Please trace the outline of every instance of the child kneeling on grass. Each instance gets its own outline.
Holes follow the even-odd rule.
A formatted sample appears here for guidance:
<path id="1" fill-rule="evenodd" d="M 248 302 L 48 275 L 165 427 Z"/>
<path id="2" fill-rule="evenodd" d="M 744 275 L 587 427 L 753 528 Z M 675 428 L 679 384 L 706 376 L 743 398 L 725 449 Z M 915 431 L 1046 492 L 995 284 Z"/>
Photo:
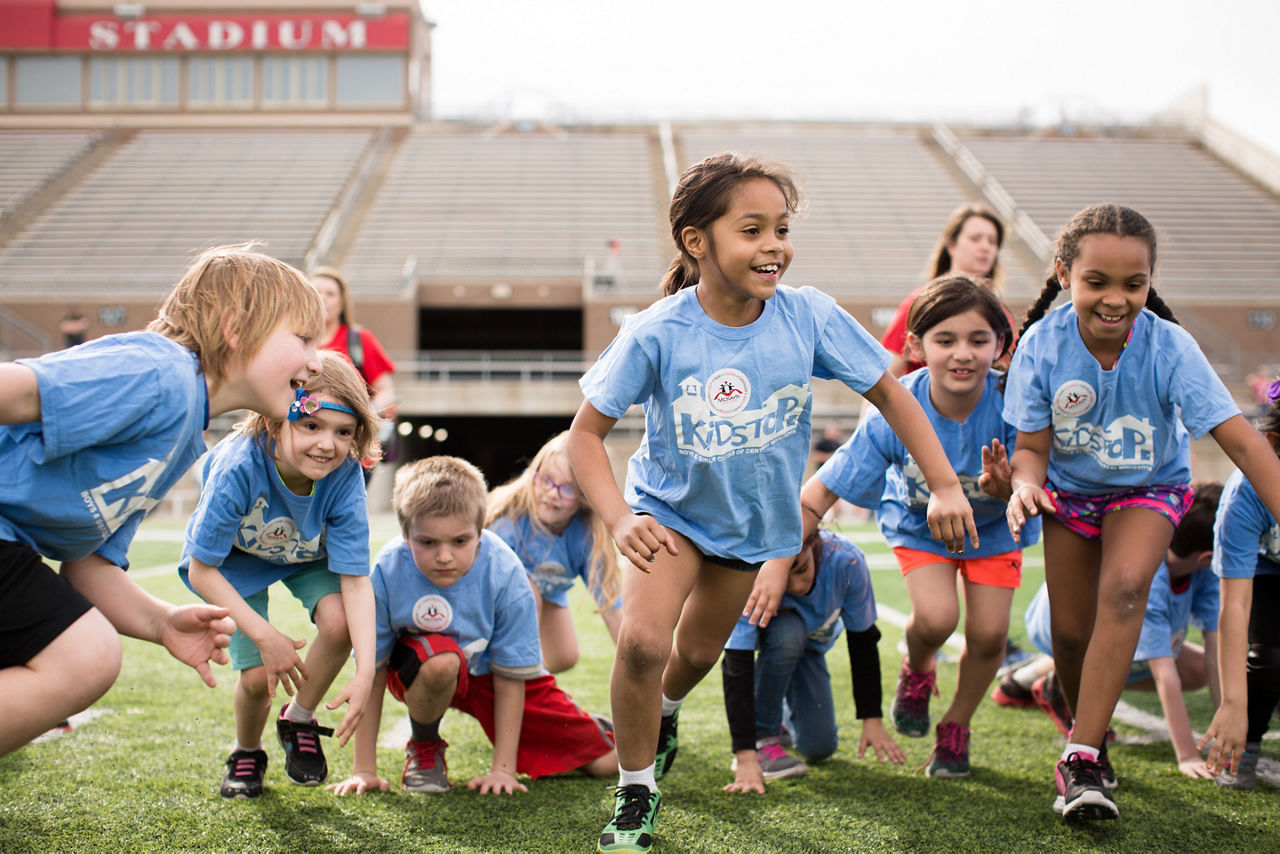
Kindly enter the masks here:
<path id="1" fill-rule="evenodd" d="M 534 596 L 519 558 L 496 534 L 482 530 L 488 492 L 483 476 L 473 465 L 456 457 L 436 456 L 404 466 L 397 474 L 391 502 L 403 532 L 378 552 L 372 574 L 377 618 L 376 669 L 368 710 L 355 735 L 353 776 L 328 788 L 340 795 L 389 789 L 389 782 L 377 775 L 376 752 L 384 687 L 408 707 L 411 728 L 401 786 L 407 792 L 444 792 L 449 786 L 439 723 L 450 706 L 477 718 L 494 747 L 491 771 L 468 782 L 468 788 L 496 794 L 527 790 L 514 776 L 520 772 L 534 778 L 579 769 L 595 777 L 617 773 L 617 759 L 608 727 L 581 709 L 543 669 Z"/>

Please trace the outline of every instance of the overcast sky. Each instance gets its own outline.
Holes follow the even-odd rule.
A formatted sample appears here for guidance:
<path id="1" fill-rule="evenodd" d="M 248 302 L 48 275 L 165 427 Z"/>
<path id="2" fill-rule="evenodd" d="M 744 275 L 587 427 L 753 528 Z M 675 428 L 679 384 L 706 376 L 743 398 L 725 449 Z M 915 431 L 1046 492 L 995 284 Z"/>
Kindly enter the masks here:
<path id="1" fill-rule="evenodd" d="M 897 0 L 826 2 L 815 0 L 642 0 L 421 0 L 428 19 L 434 21 L 433 93 L 437 118 L 507 116 L 584 122 L 671 117 L 847 118 L 1007 122 L 1023 117 L 1039 125 L 1067 118 L 1139 120 L 1206 85 L 1210 116 L 1280 155 L 1280 3 L 1275 0 L 1078 0 L 1072 3 L 1041 0 Z"/>

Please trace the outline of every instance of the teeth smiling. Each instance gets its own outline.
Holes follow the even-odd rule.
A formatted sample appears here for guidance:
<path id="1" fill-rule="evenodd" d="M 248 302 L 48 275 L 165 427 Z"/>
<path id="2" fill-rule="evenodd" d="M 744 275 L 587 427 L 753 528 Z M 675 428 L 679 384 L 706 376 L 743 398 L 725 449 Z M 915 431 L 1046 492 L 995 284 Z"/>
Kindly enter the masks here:
<path id="1" fill-rule="evenodd" d="M 767 274 L 775 273 L 780 269 L 780 265 L 776 264 L 769 264 L 754 268 L 759 272 Z"/>

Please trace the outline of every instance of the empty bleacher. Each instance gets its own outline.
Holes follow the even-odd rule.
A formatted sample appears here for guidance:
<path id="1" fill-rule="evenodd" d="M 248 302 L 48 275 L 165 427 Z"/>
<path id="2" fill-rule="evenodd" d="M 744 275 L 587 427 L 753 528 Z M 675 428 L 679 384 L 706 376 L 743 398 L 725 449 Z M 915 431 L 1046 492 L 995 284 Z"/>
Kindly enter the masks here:
<path id="1" fill-rule="evenodd" d="M 926 264 L 950 211 L 970 200 L 916 128 L 874 128 L 811 126 L 787 124 L 740 127 L 723 125 L 678 129 L 676 139 L 683 166 L 722 150 L 754 151 L 794 168 L 801 178 L 804 209 L 792 228 L 796 257 L 786 278 L 789 284 L 810 284 L 841 297 L 893 303 L 923 282 Z M 1014 253 L 1001 255 L 1010 292 L 1021 294 L 1039 272 L 1024 268 Z"/>
<path id="2" fill-rule="evenodd" d="M 368 130 L 258 130 L 142 131 L 46 210 L 0 251 L 0 290 L 80 295 L 164 292 L 182 273 L 194 251 L 221 243 L 260 239 L 269 253 L 299 265 L 372 136 Z"/>
<path id="3" fill-rule="evenodd" d="M 1154 223 L 1160 235 L 1156 282 L 1163 297 L 1185 302 L 1214 302 L 1275 297 L 1274 275 L 1280 264 L 1280 201 L 1189 141 L 1169 139 L 1116 138 L 1045 138 L 967 133 L 959 134 L 964 143 L 1051 239 L 1075 212 L 1096 202 L 1120 202 L 1139 209 Z"/>
<path id="4" fill-rule="evenodd" d="M 0 217 L 8 215 L 27 198 L 38 190 L 90 146 L 97 136 L 96 132 L 65 130 L 28 130 L 6 129 L 0 132 Z"/>
<path id="5" fill-rule="evenodd" d="M 342 265 L 352 282 L 362 293 L 400 289 L 407 258 L 416 262 L 416 278 L 431 282 L 580 279 L 586 258 L 604 259 L 610 239 L 620 241 L 623 266 L 621 286 L 652 288 L 667 263 L 654 213 L 663 209 L 654 199 L 652 159 L 648 135 L 635 131 L 540 134 L 418 130 L 405 139 L 367 211 Z"/>

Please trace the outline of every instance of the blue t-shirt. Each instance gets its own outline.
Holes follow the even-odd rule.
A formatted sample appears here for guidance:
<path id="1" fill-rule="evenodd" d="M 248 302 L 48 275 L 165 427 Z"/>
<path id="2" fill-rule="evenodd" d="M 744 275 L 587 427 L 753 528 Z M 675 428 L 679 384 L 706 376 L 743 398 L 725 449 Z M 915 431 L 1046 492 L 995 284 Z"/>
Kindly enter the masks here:
<path id="1" fill-rule="evenodd" d="M 1068 302 L 1030 327 L 1014 354 L 1005 393 L 1004 416 L 1009 423 L 1027 433 L 1053 428 L 1047 478 L 1060 488 L 1080 494 L 1108 494 L 1144 486 L 1187 484 L 1190 479 L 1190 453 L 1187 430 L 1197 439 L 1241 411 L 1188 332 L 1144 309 L 1133 323 L 1132 334 L 1115 367 L 1105 371 L 1087 349 L 1080 334 L 1074 309 Z"/>
<path id="2" fill-rule="evenodd" d="M 1197 570 L 1188 577 L 1186 587 L 1179 592 L 1173 591 L 1167 565 L 1163 560 L 1152 581 L 1140 635 L 1133 662 L 1141 662 L 1160 657 L 1176 657 L 1180 650 L 1189 625 L 1195 625 L 1203 631 L 1217 631 L 1219 603 L 1218 578 L 1207 569 Z M 1044 654 L 1052 655 L 1049 599 L 1046 585 L 1042 584 L 1025 612 L 1024 620 L 1029 640 Z"/>
<path id="3" fill-rule="evenodd" d="M 338 468 L 315 483 L 311 495 L 295 495 L 281 480 L 271 454 L 255 436 L 233 435 L 216 445 L 206 459 L 200 500 L 188 523 L 179 573 L 189 586 L 188 569 L 191 557 L 218 569 L 241 597 L 250 597 L 289 575 L 318 565 L 340 575 L 363 576 L 369 575 L 369 530 L 366 496 L 359 463 L 347 458 Z"/>
<path id="4" fill-rule="evenodd" d="M 569 607 L 568 595 L 576 580 L 580 579 L 601 607 L 610 604 L 602 600 L 603 592 L 590 584 L 591 543 L 589 537 L 589 529 L 581 513 L 576 513 L 566 528 L 558 534 L 534 525 L 529 515 L 499 517 L 488 527 L 514 550 L 542 598 L 560 607 Z M 615 609 L 621 606 L 620 598 L 612 604 Z"/>
<path id="5" fill-rule="evenodd" d="M 823 654 L 830 650 L 843 629 L 858 633 L 870 628 L 876 621 L 876 605 L 869 571 L 864 554 L 856 545 L 833 533 L 825 530 L 819 533 L 821 554 L 812 591 L 802 596 L 784 595 L 779 609 L 795 611 L 802 618 L 807 631 L 807 649 Z M 748 623 L 747 618 L 741 617 L 724 648 L 736 650 L 753 650 L 757 648 L 759 628 Z"/>
<path id="6" fill-rule="evenodd" d="M 1212 568 L 1220 578 L 1251 578 L 1257 575 L 1280 575 L 1280 525 L 1262 502 L 1253 486 L 1237 469 L 1228 479 L 1222 493 L 1214 524 L 1214 548 Z"/>
<path id="7" fill-rule="evenodd" d="M 586 398 L 605 417 L 619 418 L 634 404 L 644 404 L 646 435 L 629 463 L 625 497 L 632 509 L 650 515 L 692 540 L 704 554 L 754 562 L 796 554 L 802 542 L 798 493 L 810 446 L 811 378 L 836 379 L 863 393 L 881 379 L 889 361 L 889 353 L 830 297 L 814 289 L 781 287 L 765 302 L 761 316 L 746 327 L 727 327 L 710 319 L 699 304 L 695 287 L 686 288 L 627 319 L 615 339 L 580 382 Z"/>
<path id="8" fill-rule="evenodd" d="M 930 534 L 927 520 L 928 488 L 920 469 L 896 434 L 877 410 L 863 419 L 854 435 L 839 448 L 816 473 L 820 482 L 835 494 L 854 505 L 875 510 L 880 530 L 891 547 L 904 547 L 949 556 L 944 546 Z M 1033 516 L 1022 531 L 1022 543 L 1014 543 L 1005 517 L 1006 503 L 983 492 L 977 484 L 982 471 L 982 449 L 997 438 L 1012 451 L 1017 431 L 1003 419 L 998 373 L 988 373 L 982 399 L 962 424 L 939 414 L 930 399 L 930 371 L 922 368 L 902 378 L 902 382 L 921 405 L 963 487 L 972 508 L 981 546 L 964 557 L 984 558 L 1034 544 L 1039 539 L 1041 519 Z"/>
<path id="9" fill-rule="evenodd" d="M 438 587 L 417 568 L 410 548 L 399 535 L 386 544 L 375 557 L 372 581 L 375 598 L 376 624 L 376 659 L 380 666 L 387 661 L 399 637 L 406 634 L 443 634 L 456 642 L 467 658 L 468 671 L 474 676 L 491 672 L 526 680 L 542 674 L 541 653 L 534 595 L 518 557 L 494 532 L 484 530 L 473 567 L 448 587 Z"/>
<path id="10" fill-rule="evenodd" d="M 145 515 L 191 467 L 207 447 L 202 436 L 210 415 L 206 382 L 194 353 L 157 333 L 139 332 L 104 337 L 70 349 L 19 362 L 35 371 L 40 395 L 41 421 L 0 427 L 0 539 L 21 542 L 53 560 L 70 561 L 95 553 L 126 569 L 129 544 Z"/>

